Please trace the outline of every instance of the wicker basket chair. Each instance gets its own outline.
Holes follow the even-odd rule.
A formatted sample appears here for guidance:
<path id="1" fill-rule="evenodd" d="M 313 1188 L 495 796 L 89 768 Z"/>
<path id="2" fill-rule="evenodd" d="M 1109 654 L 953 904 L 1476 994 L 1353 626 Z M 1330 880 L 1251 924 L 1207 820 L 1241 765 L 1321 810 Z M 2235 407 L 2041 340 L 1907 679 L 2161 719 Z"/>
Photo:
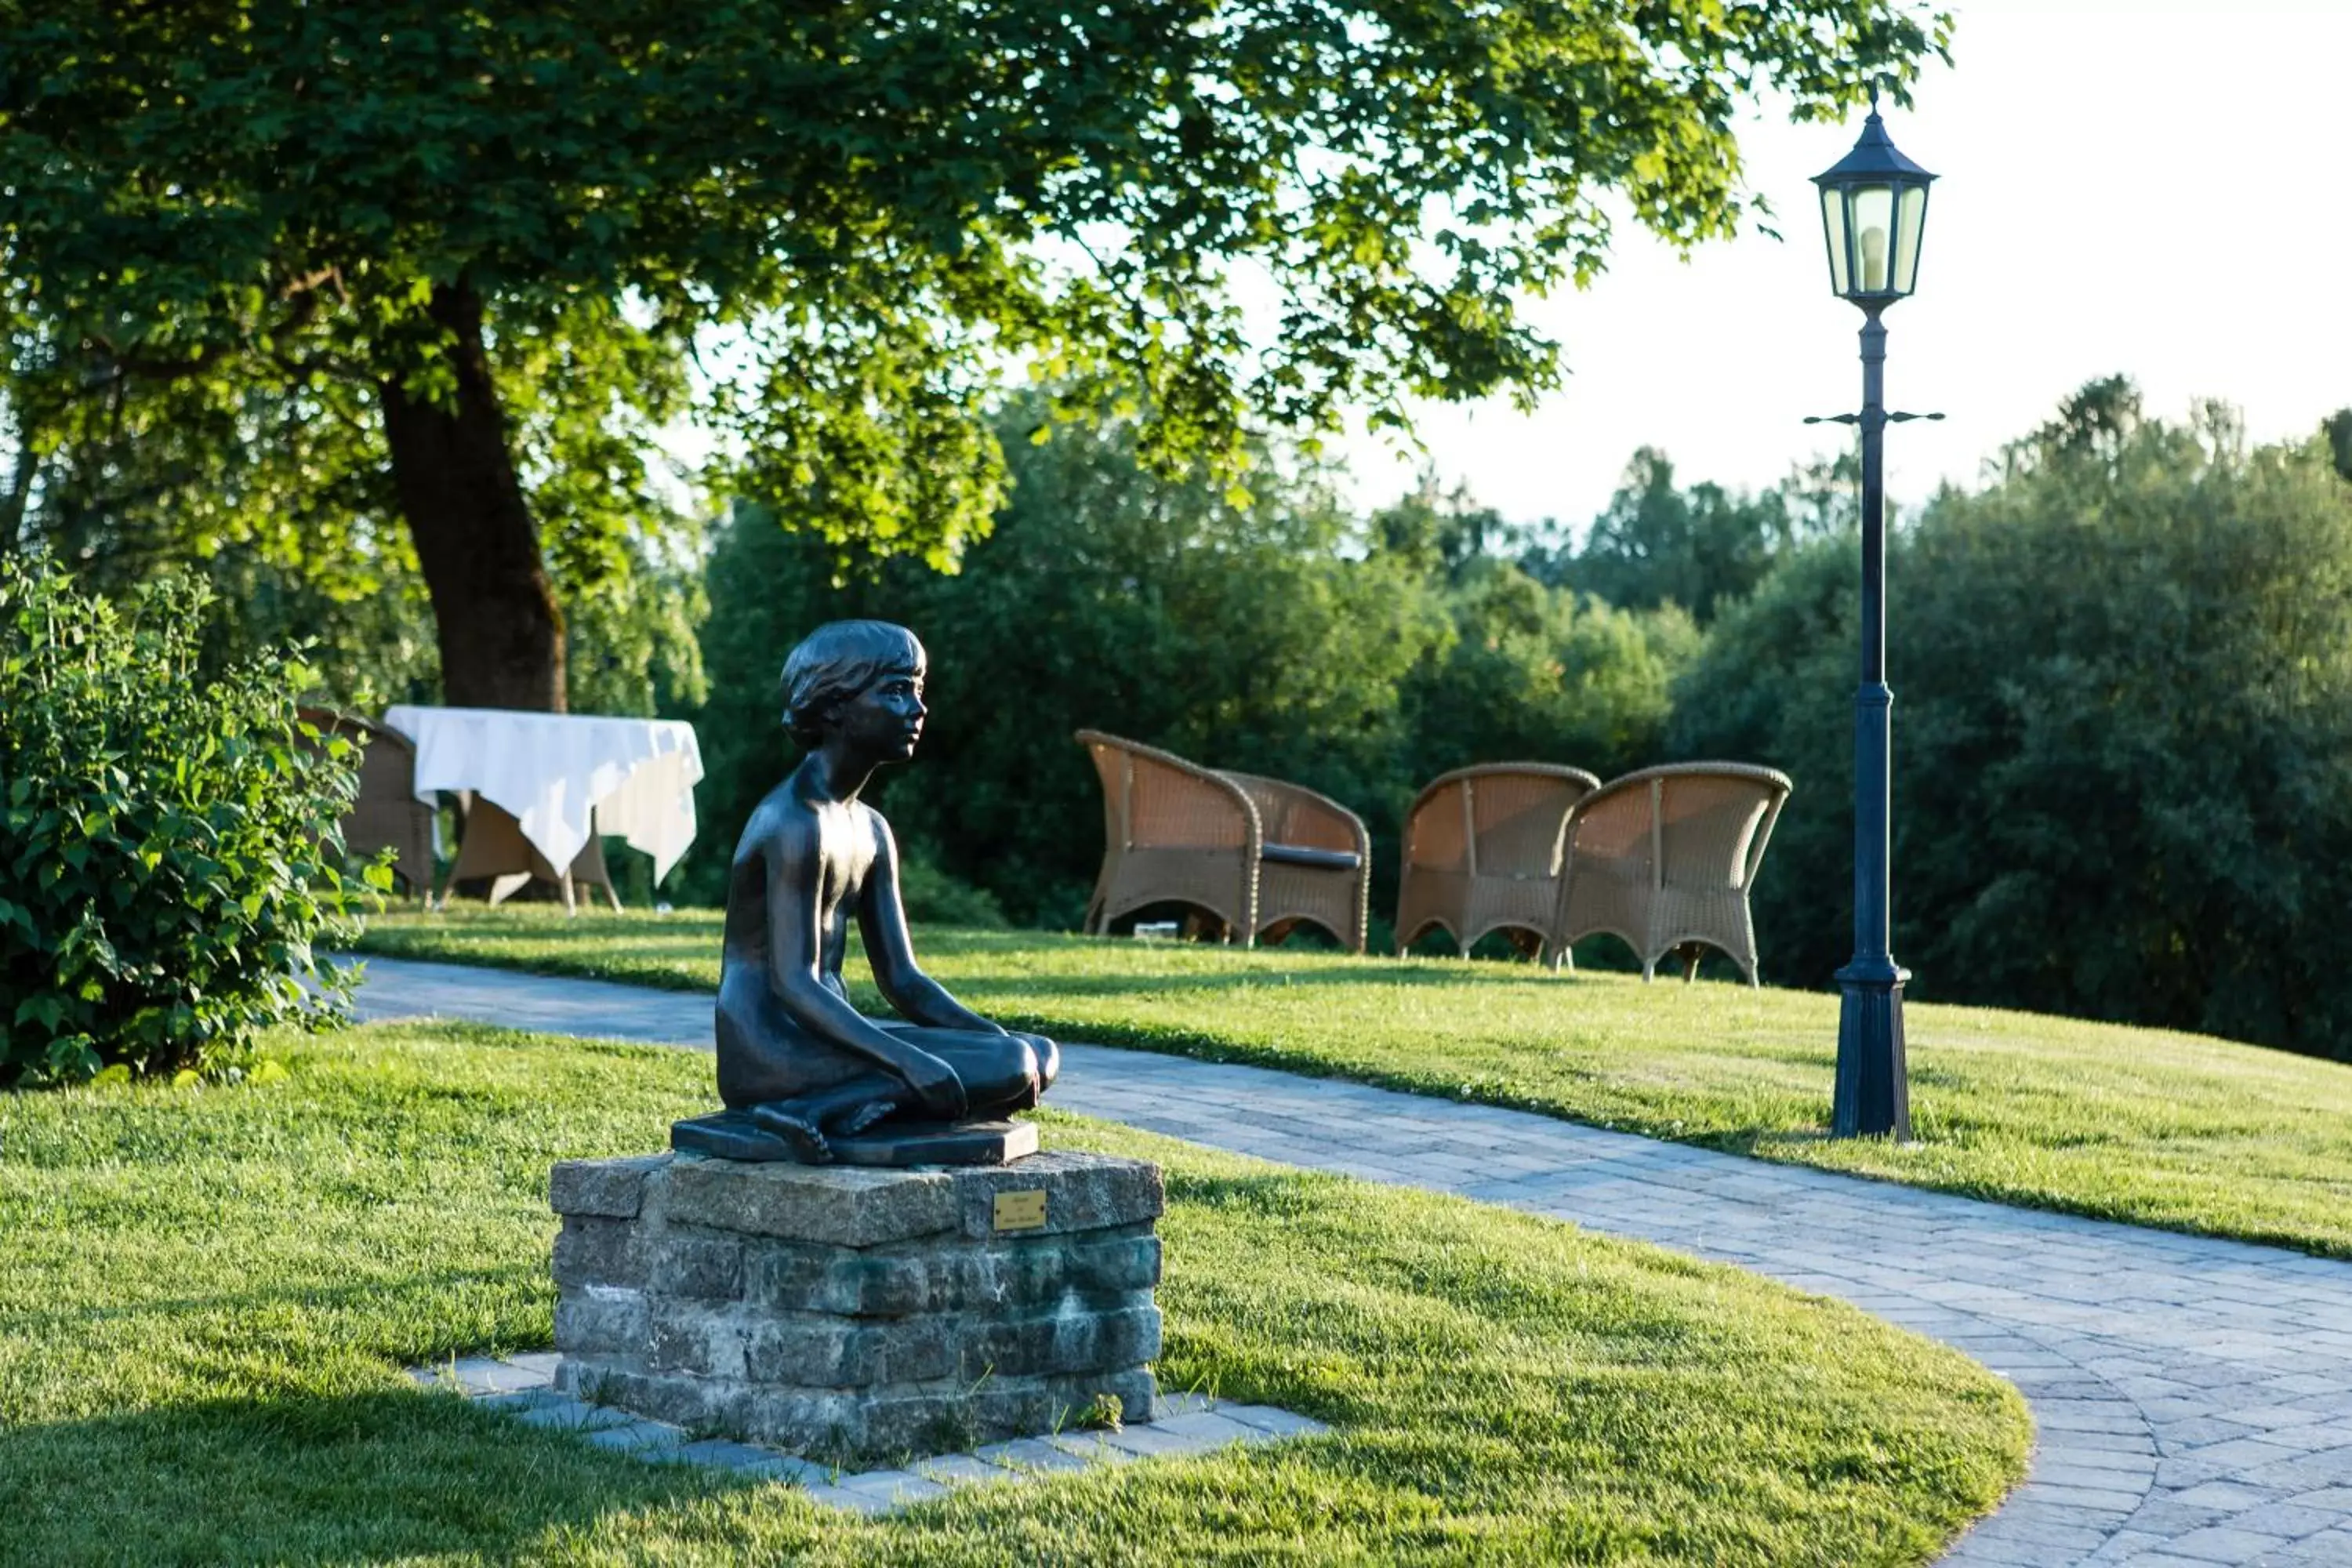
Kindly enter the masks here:
<path id="1" fill-rule="evenodd" d="M 1556 911 L 1566 828 L 1574 805 L 1601 785 L 1597 776 L 1574 767 L 1536 763 L 1505 763 L 1465 767 L 1441 775 L 1418 794 L 1406 818 L 1396 926 L 1396 951 L 1400 955 L 1432 926 L 1445 931 L 1465 956 L 1481 938 L 1499 929 L 1528 935 L 1545 955 Z"/>
<path id="2" fill-rule="evenodd" d="M 524 836 L 513 813 L 470 791 L 458 792 L 462 823 L 460 847 L 455 862 L 442 883 L 440 901 L 446 906 L 449 892 L 460 880 L 491 878 L 488 903 L 494 908 L 535 879 L 556 884 L 568 913 L 577 913 L 577 890 L 580 887 L 601 888 L 614 912 L 623 907 L 612 884 L 599 839 L 593 833 L 565 871 L 559 872 Z"/>
<path id="3" fill-rule="evenodd" d="M 1088 751 L 1102 784 L 1105 816 L 1105 854 L 1083 923 L 1086 932 L 1102 935 L 1117 917 L 1156 902 L 1182 902 L 1219 919 L 1227 942 L 1239 931 L 1246 946 L 1254 942 L 1258 927 L 1259 871 L 1264 832 L 1255 805 L 1242 784 L 1171 753 L 1094 730 L 1080 730 L 1075 738 Z"/>
<path id="4" fill-rule="evenodd" d="M 1318 924 L 1350 952 L 1360 954 L 1366 948 L 1370 858 L 1369 834 L 1360 816 L 1328 797 L 1297 784 L 1241 773 L 1220 770 L 1220 776 L 1239 785 L 1250 798 L 1260 821 L 1258 908 L 1252 936 L 1278 941 L 1299 921 Z"/>
<path id="5" fill-rule="evenodd" d="M 427 898 L 432 892 L 434 866 L 434 811 L 415 794 L 415 748 L 405 736 L 364 718 L 327 709 L 305 707 L 298 710 L 298 718 L 317 729 L 322 737 L 341 736 L 362 745 L 358 795 L 340 822 L 346 850 L 370 859 L 385 847 L 394 850 L 393 873 L 412 897 Z"/>
<path id="6" fill-rule="evenodd" d="M 1556 964 L 1574 940 L 1598 931 L 1618 935 L 1635 950 L 1648 981 L 1659 959 L 1677 948 L 1684 950 L 1685 979 L 1696 976 L 1699 943 L 1717 947 L 1733 958 L 1752 987 L 1759 983 L 1749 895 L 1775 822 L 1793 785 L 1774 769 L 1730 763 L 1690 763 L 1644 769 L 1612 781 L 1579 804 L 1570 822 L 1567 854 L 1550 938 Z"/>

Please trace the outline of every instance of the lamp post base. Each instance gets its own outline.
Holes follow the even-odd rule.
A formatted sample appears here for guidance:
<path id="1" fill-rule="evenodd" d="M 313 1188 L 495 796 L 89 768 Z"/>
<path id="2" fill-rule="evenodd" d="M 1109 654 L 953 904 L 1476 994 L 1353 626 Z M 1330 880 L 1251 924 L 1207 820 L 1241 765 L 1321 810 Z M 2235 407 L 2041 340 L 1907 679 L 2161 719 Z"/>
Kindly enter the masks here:
<path id="1" fill-rule="evenodd" d="M 1832 1137 L 1891 1135 L 1897 1142 L 1912 1139 L 1901 992 L 1909 973 L 1889 963 L 1882 965 L 1854 963 L 1836 973 L 1843 992 L 1832 1124 Z"/>

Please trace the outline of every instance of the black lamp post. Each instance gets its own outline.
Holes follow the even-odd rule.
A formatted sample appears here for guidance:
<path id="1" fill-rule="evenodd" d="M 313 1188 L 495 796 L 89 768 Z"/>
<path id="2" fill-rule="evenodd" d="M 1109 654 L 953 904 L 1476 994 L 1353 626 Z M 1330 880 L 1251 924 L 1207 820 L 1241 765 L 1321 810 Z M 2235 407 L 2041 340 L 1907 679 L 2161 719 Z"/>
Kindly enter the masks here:
<path id="1" fill-rule="evenodd" d="M 1885 682 L 1884 435 L 1885 424 L 1915 416 L 1885 412 L 1883 400 L 1885 307 L 1911 293 L 1916 281 L 1929 184 L 1935 177 L 1894 148 L 1881 121 L 1874 88 L 1871 112 L 1854 149 L 1814 181 L 1820 189 L 1833 291 L 1863 310 L 1864 400 L 1860 415 L 1835 416 L 1838 422 L 1859 424 L 1861 440 L 1863 571 L 1861 675 L 1855 711 L 1855 954 L 1836 976 L 1843 991 L 1832 1125 L 1832 1135 L 1888 1134 L 1904 1141 L 1911 1136 L 1901 994 L 1907 973 L 1896 965 L 1890 952 L 1890 690 Z"/>

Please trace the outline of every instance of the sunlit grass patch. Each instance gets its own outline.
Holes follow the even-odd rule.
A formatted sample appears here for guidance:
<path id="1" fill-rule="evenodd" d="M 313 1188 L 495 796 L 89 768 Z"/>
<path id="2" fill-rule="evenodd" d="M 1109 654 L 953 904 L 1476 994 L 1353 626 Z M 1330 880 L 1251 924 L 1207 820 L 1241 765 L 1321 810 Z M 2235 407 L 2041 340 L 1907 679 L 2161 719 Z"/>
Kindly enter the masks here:
<path id="1" fill-rule="evenodd" d="M 2352 1256 L 2352 1066 L 2184 1034 L 1994 1010 L 1913 1004 L 1906 1013 L 1916 1143 L 1825 1140 L 1839 1003 L 1824 994 L 1590 973 L 1557 976 L 1527 965 L 1378 958 L 1023 932 L 924 931 L 917 942 L 932 971 L 982 1012 L 1059 1036 L 1358 1079 L 1402 1089 L 1526 1109 L 1765 1158 L 1840 1169 L 1990 1199 Z M 716 985 L 719 918 L 711 910 L 562 919 L 559 910 L 509 908 L 380 917 L 365 937 L 366 949 L 700 989 Z"/>
<path id="2" fill-rule="evenodd" d="M 642 1464 L 413 1388 L 400 1368 L 460 1352 L 544 1346 L 551 1331 L 546 1170 L 552 1160 L 657 1148 L 667 1121 L 708 1100 L 707 1057 L 468 1027 L 410 1025 L 272 1041 L 288 1077 L 265 1088 L 95 1088 L 0 1100 L 0 1559 L 32 1563 L 265 1561 L 925 1563 L 1262 1562 L 1921 1563 L 2021 1473 L 2028 1424 L 2015 1392 L 1960 1356 L 1843 1308 L 1734 1271 L 1459 1200 L 1306 1173 L 1049 1113 L 1046 1141 L 1154 1158 L 1168 1170 L 1165 1385 L 1278 1404 L 1332 1423 L 1331 1436 L 968 1495 L 875 1522 L 822 1511 L 788 1488 Z"/>

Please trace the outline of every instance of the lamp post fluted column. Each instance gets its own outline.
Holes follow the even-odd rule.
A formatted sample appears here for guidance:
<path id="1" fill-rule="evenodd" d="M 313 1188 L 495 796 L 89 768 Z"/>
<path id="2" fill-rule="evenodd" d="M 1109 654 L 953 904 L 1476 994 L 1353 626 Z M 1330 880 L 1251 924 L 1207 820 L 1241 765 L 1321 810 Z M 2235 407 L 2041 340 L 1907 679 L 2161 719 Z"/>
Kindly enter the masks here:
<path id="1" fill-rule="evenodd" d="M 1885 533 L 1884 475 L 1885 331 L 1879 310 L 1867 308 L 1860 335 L 1864 395 L 1860 412 L 1862 584 L 1860 682 L 1855 700 L 1854 953 L 1836 975 L 1843 995 L 1832 1125 L 1832 1136 L 1889 1135 L 1903 1141 L 1911 1137 L 1902 1004 L 1905 973 L 1891 954 L 1891 690 L 1885 680 Z"/>

